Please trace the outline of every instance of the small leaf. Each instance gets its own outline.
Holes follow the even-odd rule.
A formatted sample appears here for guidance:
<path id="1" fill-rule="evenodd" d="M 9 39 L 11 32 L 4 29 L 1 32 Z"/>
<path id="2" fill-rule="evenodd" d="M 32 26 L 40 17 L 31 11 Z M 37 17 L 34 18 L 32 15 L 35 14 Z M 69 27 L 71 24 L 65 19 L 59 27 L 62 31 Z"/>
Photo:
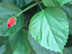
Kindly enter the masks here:
<path id="1" fill-rule="evenodd" d="M 30 3 L 31 2 L 33 1 L 31 0 L 2 0 L 2 2 L 6 2 L 6 1 L 14 4 L 18 6 L 19 7 L 23 7 Z"/>
<path id="2" fill-rule="evenodd" d="M 14 5 L 8 2 L 1 2 L 0 5 L 0 36 L 10 36 L 17 32 L 23 25 L 24 19 L 24 17 L 22 13 L 17 19 L 17 21 L 15 25 L 10 28 L 7 27 L 8 20 L 13 16 L 15 16 L 22 11 L 21 9 Z"/>
<path id="3" fill-rule="evenodd" d="M 70 0 L 42 0 L 42 2 L 43 2 L 45 6 L 50 7 L 59 7 L 68 2 L 68 1 L 72 1 Z"/>
<path id="4" fill-rule="evenodd" d="M 39 44 L 47 49 L 49 49 L 56 52 L 61 52 L 62 53 L 64 46 L 66 43 L 68 38 L 69 30 L 68 22 L 67 18 L 66 13 L 65 13 L 61 10 L 57 8 L 47 8 L 45 9 L 44 10 L 44 11 L 39 12 L 35 14 L 31 20 L 29 27 L 29 32 L 32 36 Z"/>
<path id="5" fill-rule="evenodd" d="M 27 38 L 27 32 L 23 29 L 20 30 L 15 34 L 9 37 L 11 38 L 8 40 L 10 40 L 10 44 L 12 48 L 13 52 L 13 54 L 28 54 L 28 50 L 30 46 L 29 42 Z"/>

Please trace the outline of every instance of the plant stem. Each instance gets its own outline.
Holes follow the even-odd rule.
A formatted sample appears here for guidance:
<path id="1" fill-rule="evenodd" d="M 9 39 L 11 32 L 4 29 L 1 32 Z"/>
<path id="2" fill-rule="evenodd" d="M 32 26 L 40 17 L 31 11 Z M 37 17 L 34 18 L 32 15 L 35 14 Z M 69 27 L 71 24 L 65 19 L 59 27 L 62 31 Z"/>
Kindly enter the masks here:
<path id="1" fill-rule="evenodd" d="M 26 8 L 18 14 L 15 16 L 17 17 L 24 12 L 28 10 L 38 4 L 39 3 L 35 3 L 31 5 Z M 43 2 L 38 2 L 41 3 Z"/>
<path id="2" fill-rule="evenodd" d="M 43 11 L 43 10 L 40 4 L 38 4 L 41 10 Z"/>
<path id="3" fill-rule="evenodd" d="M 24 12 L 28 10 L 38 4 L 36 3 L 35 3 L 31 5 L 22 11 L 18 14 L 15 16 L 17 17 Z"/>
<path id="4" fill-rule="evenodd" d="M 39 0 L 37 0 L 37 2 L 41 10 L 43 11 L 43 10 L 39 2 Z"/>

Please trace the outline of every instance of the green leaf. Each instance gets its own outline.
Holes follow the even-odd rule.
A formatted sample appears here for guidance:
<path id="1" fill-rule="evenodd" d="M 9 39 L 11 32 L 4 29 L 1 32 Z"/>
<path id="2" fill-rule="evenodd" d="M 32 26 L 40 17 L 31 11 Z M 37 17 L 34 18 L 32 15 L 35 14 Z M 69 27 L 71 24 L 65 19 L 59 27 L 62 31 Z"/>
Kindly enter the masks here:
<path id="1" fill-rule="evenodd" d="M 11 38 L 8 40 L 10 40 L 10 44 L 12 48 L 13 52 L 13 54 L 28 54 L 28 50 L 30 46 L 29 42 L 27 38 L 27 31 L 26 31 L 23 29 L 20 30 L 15 34 L 9 37 Z"/>
<path id="2" fill-rule="evenodd" d="M 23 25 L 24 19 L 24 17 L 22 13 L 17 19 L 16 25 L 13 26 L 9 28 L 7 26 L 9 18 L 12 18 L 10 17 L 15 16 L 22 11 L 21 9 L 14 5 L 8 2 L 1 2 L 0 5 L 0 36 L 10 36 L 17 32 Z"/>
<path id="3" fill-rule="evenodd" d="M 72 34 L 72 4 L 67 3 L 67 4 L 64 5 L 60 8 L 67 13 L 67 15 L 69 22 L 70 33 Z"/>
<path id="4" fill-rule="evenodd" d="M 50 7 L 59 7 L 68 2 L 68 1 L 72 1 L 70 0 L 42 0 L 42 2 L 43 2 L 45 6 Z"/>
<path id="5" fill-rule="evenodd" d="M 54 51 L 48 50 L 47 49 L 43 47 L 34 40 L 30 34 L 28 34 L 28 37 L 29 41 L 31 44 L 33 48 L 37 54 L 59 54 L 55 52 Z"/>
<path id="6" fill-rule="evenodd" d="M 8 39 L 4 41 L 6 42 L 4 43 L 6 50 L 4 53 L 5 54 L 13 54 L 12 49 L 9 43 L 9 38 L 5 38 Z"/>
<path id="7" fill-rule="evenodd" d="M 67 3 L 72 4 L 72 0 L 69 2 Z"/>
<path id="8" fill-rule="evenodd" d="M 47 8 L 45 9 L 44 10 L 44 11 L 39 12 L 35 14 L 31 20 L 29 27 L 29 32 L 32 36 L 39 44 L 47 49 L 49 49 L 56 52 L 62 52 L 63 49 L 65 44 L 66 44 L 68 38 L 69 30 L 68 22 L 67 18 L 66 13 L 65 13 L 61 10 L 57 8 Z"/>
<path id="9" fill-rule="evenodd" d="M 33 49 L 31 45 L 30 44 L 30 48 L 29 49 L 28 54 L 36 54 L 36 53 Z"/>
<path id="10" fill-rule="evenodd" d="M 61 53 L 57 53 L 53 51 L 49 50 L 47 50 L 47 49 L 43 47 L 39 44 L 32 38 L 30 34 L 28 34 L 28 37 L 29 41 L 31 44 L 33 48 L 37 54 L 59 54 Z M 71 54 L 69 50 L 66 48 L 64 48 L 63 53 L 64 54 Z"/>
<path id="11" fill-rule="evenodd" d="M 31 2 L 33 1 L 31 0 L 2 0 L 2 2 L 6 2 L 7 1 L 16 5 L 19 7 L 23 7 L 30 3 Z"/>
<path id="12" fill-rule="evenodd" d="M 12 50 L 9 44 L 9 38 L 8 37 L 4 37 L 0 36 L 0 54 L 13 54 L 12 51 Z"/>
<path id="13" fill-rule="evenodd" d="M 63 54 L 71 54 L 69 50 L 66 48 L 63 50 Z"/>
<path id="14" fill-rule="evenodd" d="M 5 45 L 1 45 L 3 46 L 0 46 L 0 54 L 4 54 L 4 53 L 6 50 Z"/>
<path id="15" fill-rule="evenodd" d="M 9 46 L 9 44 L 7 49 L 6 46 L 7 45 L 2 45 L 0 48 L 0 54 L 13 54 Z"/>

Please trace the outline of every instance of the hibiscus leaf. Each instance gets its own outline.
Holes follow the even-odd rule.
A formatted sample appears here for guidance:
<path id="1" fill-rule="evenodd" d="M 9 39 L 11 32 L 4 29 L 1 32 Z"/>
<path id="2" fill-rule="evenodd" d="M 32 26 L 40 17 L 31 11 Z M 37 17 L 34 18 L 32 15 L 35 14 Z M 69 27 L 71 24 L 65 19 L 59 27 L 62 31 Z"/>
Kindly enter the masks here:
<path id="1" fill-rule="evenodd" d="M 62 53 L 65 43 L 66 44 L 68 37 L 69 31 L 69 27 L 68 23 L 69 23 L 67 19 L 66 13 L 61 10 L 57 8 L 48 8 L 44 9 L 44 11 L 41 11 L 35 14 L 32 18 L 30 22 L 29 28 L 29 32 L 32 36 L 39 44 L 47 49 L 49 49 L 53 51 Z"/>
<path id="2" fill-rule="evenodd" d="M 72 1 L 70 0 L 42 0 L 42 2 L 43 2 L 45 6 L 50 7 L 59 7 L 68 2 L 68 1 Z"/>
<path id="3" fill-rule="evenodd" d="M 8 21 L 12 16 L 15 16 L 22 11 L 20 8 L 8 2 L 1 2 L 0 5 L 0 36 L 10 36 L 17 32 L 23 25 L 24 19 L 24 17 L 22 13 L 18 18 L 17 16 L 17 19 L 16 24 L 13 26 L 9 28 L 7 27 Z"/>

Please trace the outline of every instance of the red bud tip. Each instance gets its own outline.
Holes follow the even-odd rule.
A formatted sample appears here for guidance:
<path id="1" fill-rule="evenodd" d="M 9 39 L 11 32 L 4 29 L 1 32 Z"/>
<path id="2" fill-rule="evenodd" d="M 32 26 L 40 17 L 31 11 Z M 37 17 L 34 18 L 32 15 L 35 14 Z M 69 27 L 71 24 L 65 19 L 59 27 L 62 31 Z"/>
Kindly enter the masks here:
<path id="1" fill-rule="evenodd" d="M 12 27 L 16 22 L 15 18 L 13 17 L 9 19 L 8 22 L 7 26 L 10 27 Z"/>

